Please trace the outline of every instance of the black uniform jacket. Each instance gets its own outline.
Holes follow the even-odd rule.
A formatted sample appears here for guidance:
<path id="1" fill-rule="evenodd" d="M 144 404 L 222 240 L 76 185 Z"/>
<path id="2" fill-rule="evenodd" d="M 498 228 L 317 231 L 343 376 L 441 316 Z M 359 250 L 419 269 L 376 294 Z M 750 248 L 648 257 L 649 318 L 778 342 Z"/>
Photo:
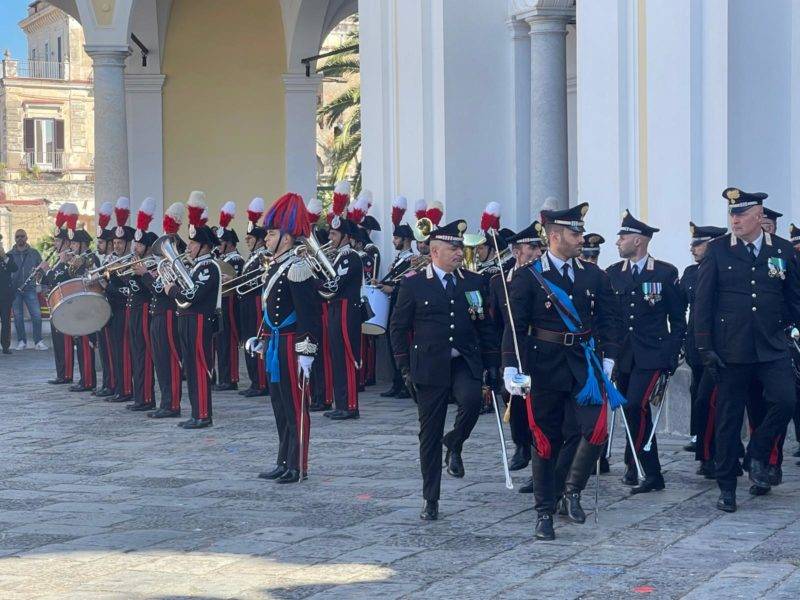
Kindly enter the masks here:
<path id="1" fill-rule="evenodd" d="M 530 373 L 534 387 L 548 390 L 578 392 L 586 382 L 587 364 L 583 348 L 578 342 L 568 345 L 541 340 L 535 337 L 537 329 L 566 333 L 567 327 L 531 271 L 532 265 L 541 262 L 543 278 L 568 291 L 570 287 L 546 253 L 542 258 L 514 271 L 510 289 L 511 313 L 514 319 L 524 372 Z M 621 319 L 608 276 L 594 264 L 573 259 L 574 280 L 571 284 L 571 296 L 584 328 L 592 333 L 598 354 L 614 360 L 617 356 L 621 334 Z M 517 366 L 511 330 L 507 327 L 503 335 L 502 354 L 504 367 Z"/>
<path id="2" fill-rule="evenodd" d="M 480 275 L 459 269 L 454 273 L 456 286 L 453 300 L 449 298 L 443 284 L 430 265 L 420 273 L 410 274 L 399 287 L 398 298 L 392 314 L 390 326 L 390 338 L 396 362 L 400 371 L 409 368 L 414 384 L 442 386 L 450 386 L 450 365 L 454 349 L 461 354 L 467 363 L 474 379 L 482 379 L 484 368 L 498 367 L 499 359 L 497 340 L 483 290 L 483 280 Z M 471 307 L 467 296 L 467 292 L 477 292 L 481 299 L 481 315 L 476 307 Z"/>
<path id="3" fill-rule="evenodd" d="M 357 310 L 361 305 L 361 288 L 364 276 L 363 265 L 360 255 L 348 245 L 340 248 L 332 264 L 339 278 L 336 293 L 333 299 L 347 299 L 349 310 L 357 311 L 351 314 L 359 314 Z"/>
<path id="4" fill-rule="evenodd" d="M 710 241 L 704 258 L 700 265 L 693 310 L 697 347 L 702 350 L 714 350 L 725 363 L 753 363 L 777 360 L 789 355 L 784 329 L 797 321 L 800 314 L 800 273 L 794 249 L 789 241 L 765 232 L 759 253 L 755 260 L 751 258 L 744 242 L 730 233 Z"/>
<path id="5" fill-rule="evenodd" d="M 686 332 L 686 302 L 678 286 L 678 272 L 675 266 L 648 256 L 645 267 L 635 280 L 632 275 L 630 261 L 624 260 L 610 266 L 607 270 L 622 318 L 624 336 L 618 358 L 617 368 L 622 372 L 629 373 L 634 365 L 643 369 L 662 369 L 675 370 Z M 648 296 L 644 291 L 648 286 L 651 290 Z"/>
<path id="6" fill-rule="evenodd" d="M 692 264 L 686 268 L 679 282 L 679 287 L 688 305 L 689 312 L 688 317 L 687 331 L 684 345 L 686 361 L 690 366 L 697 367 L 701 366 L 702 362 L 696 343 L 694 331 L 695 330 L 694 317 L 694 308 L 695 296 L 699 266 L 698 264 Z"/>
<path id="7" fill-rule="evenodd" d="M 179 307 L 179 313 L 184 314 L 202 314 L 208 316 L 212 316 L 216 314 L 219 307 L 221 276 L 219 267 L 211 254 L 206 254 L 197 258 L 191 271 L 191 278 L 196 286 L 186 294 L 176 285 L 169 292 L 169 297 L 180 303 L 189 303 L 188 308 Z"/>

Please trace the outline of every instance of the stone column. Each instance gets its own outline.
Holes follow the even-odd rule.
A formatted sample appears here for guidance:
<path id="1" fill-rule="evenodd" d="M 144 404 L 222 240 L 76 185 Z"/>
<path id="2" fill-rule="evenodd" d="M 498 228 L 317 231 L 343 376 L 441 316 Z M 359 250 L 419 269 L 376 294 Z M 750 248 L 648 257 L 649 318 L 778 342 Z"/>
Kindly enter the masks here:
<path id="1" fill-rule="evenodd" d="M 569 199 L 567 113 L 566 50 L 566 25 L 575 18 L 574 0 L 514 0 L 518 11 L 516 16 L 525 20 L 530 25 L 531 53 L 531 208 L 536 215 L 547 197 L 553 196 L 562 208 L 567 207 Z"/>
<path id="2" fill-rule="evenodd" d="M 314 73 L 308 77 L 303 73 L 287 73 L 282 76 L 285 89 L 286 136 L 285 147 L 286 173 L 286 190 L 301 194 L 306 202 L 316 196 L 317 178 L 317 151 L 316 128 L 317 94 L 323 77 Z"/>
<path id="3" fill-rule="evenodd" d="M 94 86 L 95 157 L 94 161 L 95 177 L 95 206 L 99 207 L 102 202 L 107 200 L 113 202 L 120 196 L 130 196 L 125 87 L 123 72 L 126 58 L 131 52 L 127 46 L 90 45 L 86 44 L 85 49 L 93 61 Z"/>
<path id="4" fill-rule="evenodd" d="M 531 222 L 531 156 L 530 152 L 531 132 L 531 41 L 529 27 L 524 20 L 510 18 L 507 23 L 512 40 L 513 92 L 510 96 L 514 127 L 512 171 L 514 202 L 512 208 L 509 222 L 516 223 L 520 228 Z"/>

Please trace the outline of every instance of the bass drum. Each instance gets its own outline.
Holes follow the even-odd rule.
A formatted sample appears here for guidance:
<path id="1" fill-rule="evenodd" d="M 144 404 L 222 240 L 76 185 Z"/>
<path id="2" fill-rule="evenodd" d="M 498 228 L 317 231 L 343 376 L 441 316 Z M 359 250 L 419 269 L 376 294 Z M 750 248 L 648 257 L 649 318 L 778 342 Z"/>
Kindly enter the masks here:
<path id="1" fill-rule="evenodd" d="M 65 335 L 76 336 L 88 335 L 97 332 L 107 323 L 111 316 L 111 308 L 101 284 L 96 280 L 91 280 L 76 278 L 57 284 L 50 292 L 47 300 L 50 311 L 50 321 L 52 326 Z"/>
<path id="2" fill-rule="evenodd" d="M 369 285 L 363 285 L 361 289 L 361 296 L 366 299 L 370 306 L 373 316 L 368 320 L 362 323 L 362 333 L 366 335 L 381 335 L 386 332 L 388 324 L 390 298 L 377 287 Z"/>

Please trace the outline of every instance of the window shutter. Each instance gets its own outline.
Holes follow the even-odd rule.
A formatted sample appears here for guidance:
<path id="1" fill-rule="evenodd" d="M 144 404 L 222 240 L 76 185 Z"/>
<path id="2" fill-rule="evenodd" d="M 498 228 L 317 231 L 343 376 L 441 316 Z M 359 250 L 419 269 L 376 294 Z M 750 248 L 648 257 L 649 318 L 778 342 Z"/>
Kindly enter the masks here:
<path id="1" fill-rule="evenodd" d="M 34 150 L 34 120 L 25 118 L 24 121 L 24 149 L 26 152 Z"/>
<path id="2" fill-rule="evenodd" d="M 64 151 L 64 120 L 55 120 L 55 147 L 56 151 Z"/>

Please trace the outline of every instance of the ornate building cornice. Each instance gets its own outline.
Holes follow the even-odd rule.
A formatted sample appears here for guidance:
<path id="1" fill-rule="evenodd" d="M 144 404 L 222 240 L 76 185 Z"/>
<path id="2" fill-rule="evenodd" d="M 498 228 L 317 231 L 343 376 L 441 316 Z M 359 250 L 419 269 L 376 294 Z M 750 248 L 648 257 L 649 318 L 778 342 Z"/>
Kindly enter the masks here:
<path id="1" fill-rule="evenodd" d="M 509 0 L 509 14 L 518 19 L 529 20 L 539 18 L 559 18 L 573 20 L 575 16 L 575 0 Z"/>

